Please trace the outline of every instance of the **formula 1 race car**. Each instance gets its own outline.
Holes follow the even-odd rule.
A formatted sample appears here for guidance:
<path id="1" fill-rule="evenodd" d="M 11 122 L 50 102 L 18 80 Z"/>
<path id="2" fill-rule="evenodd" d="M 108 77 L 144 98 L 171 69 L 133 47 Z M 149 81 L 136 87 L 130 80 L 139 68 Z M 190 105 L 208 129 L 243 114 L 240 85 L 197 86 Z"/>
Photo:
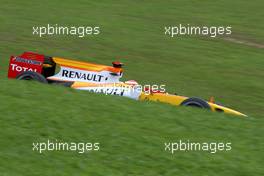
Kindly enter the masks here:
<path id="1" fill-rule="evenodd" d="M 235 115 L 246 116 L 246 115 L 239 112 L 215 103 L 213 99 L 209 101 L 194 97 L 188 97 L 166 93 L 164 91 L 144 89 L 134 80 L 123 82 L 119 81 L 123 74 L 123 64 L 119 62 L 112 62 L 113 66 L 109 66 L 77 61 L 56 57 L 52 57 L 30 52 L 25 52 L 19 56 L 11 56 L 9 66 L 8 78 L 14 78 L 20 80 L 35 80 L 44 83 L 55 84 L 59 84 L 76 89 L 89 91 L 97 93 L 103 93 L 109 95 L 117 95 L 143 101 L 157 101 L 179 106 L 192 106 L 211 110 L 217 112 L 222 112 Z"/>

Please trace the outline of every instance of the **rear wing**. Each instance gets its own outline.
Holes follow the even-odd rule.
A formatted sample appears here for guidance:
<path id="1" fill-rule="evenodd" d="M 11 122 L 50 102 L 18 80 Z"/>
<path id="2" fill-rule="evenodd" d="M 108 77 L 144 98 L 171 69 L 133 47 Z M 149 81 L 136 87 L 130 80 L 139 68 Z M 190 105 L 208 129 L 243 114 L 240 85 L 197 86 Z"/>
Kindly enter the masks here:
<path id="1" fill-rule="evenodd" d="M 11 56 L 10 59 L 9 65 L 8 78 L 16 78 L 16 76 L 22 72 L 29 71 L 37 72 L 38 73 L 42 74 L 43 65 L 45 58 L 45 56 L 43 55 L 30 52 L 24 52 L 22 55 L 18 56 Z"/>

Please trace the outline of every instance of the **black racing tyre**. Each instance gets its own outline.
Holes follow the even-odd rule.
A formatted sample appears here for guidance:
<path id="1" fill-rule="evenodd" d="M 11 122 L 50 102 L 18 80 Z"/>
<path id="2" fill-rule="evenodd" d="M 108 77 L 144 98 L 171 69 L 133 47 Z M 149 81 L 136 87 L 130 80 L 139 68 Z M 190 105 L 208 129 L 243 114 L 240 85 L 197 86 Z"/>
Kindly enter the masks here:
<path id="1" fill-rule="evenodd" d="M 181 103 L 181 106 L 188 106 L 201 108 L 206 109 L 210 109 L 210 108 L 209 104 L 205 101 L 199 98 L 193 97 L 191 98 L 189 98 L 185 100 Z"/>
<path id="2" fill-rule="evenodd" d="M 16 79 L 21 80 L 32 80 L 37 81 L 43 83 L 48 83 L 48 82 L 44 76 L 36 72 L 28 71 L 24 71 L 26 72 L 23 72 L 17 75 Z"/>

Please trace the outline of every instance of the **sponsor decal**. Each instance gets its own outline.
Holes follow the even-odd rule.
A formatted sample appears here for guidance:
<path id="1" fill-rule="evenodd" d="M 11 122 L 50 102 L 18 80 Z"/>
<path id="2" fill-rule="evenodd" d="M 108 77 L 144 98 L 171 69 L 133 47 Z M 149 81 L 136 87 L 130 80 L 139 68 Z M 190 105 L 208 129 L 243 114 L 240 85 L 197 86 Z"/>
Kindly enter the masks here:
<path id="1" fill-rule="evenodd" d="M 83 70 L 72 68 L 61 66 L 59 73 L 56 74 L 56 75 L 46 78 L 53 80 L 51 79 L 66 81 L 76 81 L 83 82 L 102 83 L 109 83 L 118 82 L 122 75 L 119 76 L 115 76 L 111 75 L 109 71 L 101 71 L 99 72 L 87 70 Z"/>
<path id="2" fill-rule="evenodd" d="M 35 60 L 26 59 L 19 57 L 15 57 L 14 56 L 13 61 L 17 62 L 30 64 L 37 65 L 42 65 L 42 62 Z"/>
<path id="3" fill-rule="evenodd" d="M 108 95 L 113 95 L 124 96 L 124 94 L 126 90 L 124 89 L 117 88 L 113 87 L 112 89 L 112 87 L 108 88 L 104 88 L 105 87 L 101 88 L 95 88 L 87 89 L 91 92 L 98 93 L 102 93 Z"/>
<path id="4" fill-rule="evenodd" d="M 89 81 L 101 82 L 102 78 L 106 79 L 103 75 L 88 73 L 84 73 L 75 71 L 71 71 L 64 69 L 62 71 L 62 77 L 64 77 L 74 79 L 78 79 L 82 80 Z"/>
<path id="5" fill-rule="evenodd" d="M 25 67 L 19 66 L 16 64 L 11 64 L 11 67 L 12 71 L 22 72 L 22 71 L 26 72 L 24 71 L 30 71 L 37 72 L 37 69 L 34 69 Z"/>
<path id="6" fill-rule="evenodd" d="M 115 86 L 115 85 L 108 87 L 106 84 L 106 88 L 103 84 L 102 87 L 88 87 L 90 86 L 84 87 L 78 87 L 74 89 L 85 90 L 95 93 L 99 93 L 107 95 L 114 95 L 126 97 L 131 98 L 137 100 L 138 100 L 140 95 L 141 95 L 141 90 L 137 90 L 137 89 L 131 86 L 127 87 L 123 86 Z"/>

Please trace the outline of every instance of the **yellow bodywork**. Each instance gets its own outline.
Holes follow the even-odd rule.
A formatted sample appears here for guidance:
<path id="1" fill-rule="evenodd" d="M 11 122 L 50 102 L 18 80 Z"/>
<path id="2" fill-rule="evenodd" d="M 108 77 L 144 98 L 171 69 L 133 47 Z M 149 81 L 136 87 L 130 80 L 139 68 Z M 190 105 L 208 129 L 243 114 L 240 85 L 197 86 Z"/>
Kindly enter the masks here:
<path id="1" fill-rule="evenodd" d="M 180 106 L 183 101 L 187 99 L 188 99 L 188 97 L 176 95 L 174 95 L 166 93 L 155 93 L 147 94 L 144 92 L 143 91 L 139 98 L 139 100 L 145 101 L 144 100 L 150 101 L 154 101 L 166 103 L 178 106 Z M 237 111 L 231 109 L 214 103 L 208 102 L 207 102 L 209 105 L 211 110 L 215 112 L 223 112 L 229 114 L 242 116 L 246 116 L 246 115 Z"/>

